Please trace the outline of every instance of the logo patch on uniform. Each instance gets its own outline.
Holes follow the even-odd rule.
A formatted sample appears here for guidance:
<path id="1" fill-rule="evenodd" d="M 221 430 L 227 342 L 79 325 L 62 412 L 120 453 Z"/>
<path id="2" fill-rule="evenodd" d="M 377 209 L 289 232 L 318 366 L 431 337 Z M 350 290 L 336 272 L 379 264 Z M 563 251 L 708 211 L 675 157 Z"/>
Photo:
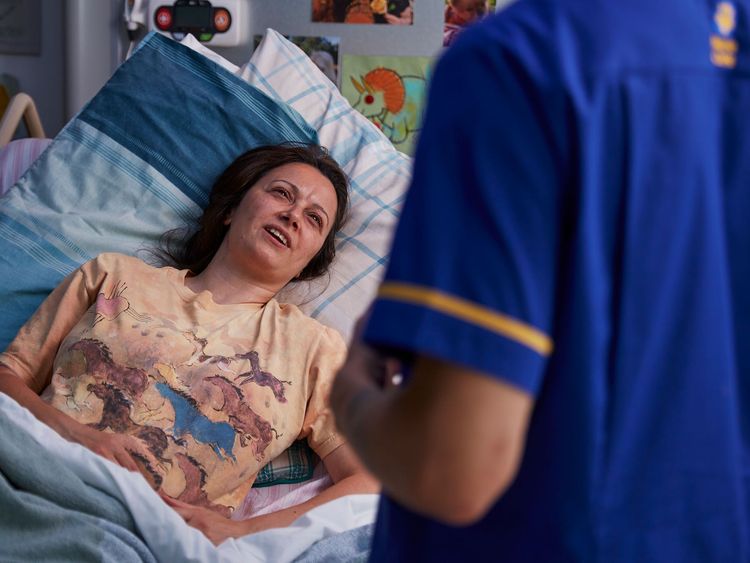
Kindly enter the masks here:
<path id="1" fill-rule="evenodd" d="M 711 61 L 715 66 L 723 68 L 735 68 L 738 49 L 738 44 L 734 36 L 736 25 L 737 11 L 733 2 L 727 1 L 722 1 L 717 4 L 713 19 L 714 25 L 714 32 L 710 37 Z"/>

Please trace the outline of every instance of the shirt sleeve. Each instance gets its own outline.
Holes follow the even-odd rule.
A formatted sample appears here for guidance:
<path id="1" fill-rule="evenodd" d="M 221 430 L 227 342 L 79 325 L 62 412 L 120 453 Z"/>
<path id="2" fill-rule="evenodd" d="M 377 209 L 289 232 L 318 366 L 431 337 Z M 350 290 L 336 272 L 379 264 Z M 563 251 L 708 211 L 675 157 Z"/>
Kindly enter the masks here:
<path id="1" fill-rule="evenodd" d="M 554 316 L 564 178 L 566 174 L 560 140 L 565 138 L 565 96 L 556 85 L 544 84 L 496 38 L 486 36 L 491 30 L 466 31 L 438 62 L 433 76 L 424 123 L 419 139 L 412 181 L 393 242 L 389 266 L 364 335 L 367 342 L 411 355 L 424 355 L 456 363 L 505 380 L 533 394 L 539 389 L 546 362 L 554 346 L 551 336 Z"/>
<path id="2" fill-rule="evenodd" d="M 94 262 L 90 261 L 68 275 L 50 294 L 27 322 L 23 325 L 14 339 L 0 357 L 0 362 L 12 369 L 35 392 L 40 393 L 49 385 L 52 375 L 53 364 L 61 343 L 96 299 L 97 289 L 90 281 Z"/>
<path id="3" fill-rule="evenodd" d="M 311 366 L 310 377 L 311 392 L 309 397 L 300 435 L 298 439 L 307 438 L 309 445 L 321 459 L 325 457 L 346 441 L 337 431 L 334 418 L 329 405 L 329 398 L 331 386 L 338 369 L 342 366 L 346 356 L 346 346 L 340 334 L 333 329 L 325 327 Z"/>

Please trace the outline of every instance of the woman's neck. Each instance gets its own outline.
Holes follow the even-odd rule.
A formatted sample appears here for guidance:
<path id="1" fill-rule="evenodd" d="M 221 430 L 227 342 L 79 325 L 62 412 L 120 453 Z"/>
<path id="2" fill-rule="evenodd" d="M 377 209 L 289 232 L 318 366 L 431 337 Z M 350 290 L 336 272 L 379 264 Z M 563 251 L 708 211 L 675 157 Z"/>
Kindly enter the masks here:
<path id="1" fill-rule="evenodd" d="M 213 260 L 200 274 L 185 278 L 185 286 L 195 293 L 206 291 L 210 292 L 213 302 L 220 304 L 255 303 L 264 304 L 271 300 L 281 288 L 273 288 L 250 280 L 239 272 L 234 271 L 218 264 Z"/>

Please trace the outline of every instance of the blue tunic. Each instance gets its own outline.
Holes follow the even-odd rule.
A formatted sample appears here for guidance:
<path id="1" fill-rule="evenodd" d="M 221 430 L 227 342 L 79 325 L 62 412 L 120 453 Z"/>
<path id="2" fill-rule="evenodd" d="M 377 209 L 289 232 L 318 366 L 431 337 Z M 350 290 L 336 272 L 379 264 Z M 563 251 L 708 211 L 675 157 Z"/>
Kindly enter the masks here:
<path id="1" fill-rule="evenodd" d="M 391 262 L 364 338 L 374 344 L 462 364 L 526 390 L 536 401 L 520 471 L 514 483 L 480 523 L 464 528 L 445 526 L 408 511 L 387 497 L 382 500 L 372 554 L 374 561 L 457 560 L 615 562 L 748 561 L 748 475 L 750 467 L 750 227 L 750 3 L 697 0 L 522 0 L 465 32 L 438 63 L 431 86 L 427 114 L 416 155 L 413 181 L 396 235 Z"/>

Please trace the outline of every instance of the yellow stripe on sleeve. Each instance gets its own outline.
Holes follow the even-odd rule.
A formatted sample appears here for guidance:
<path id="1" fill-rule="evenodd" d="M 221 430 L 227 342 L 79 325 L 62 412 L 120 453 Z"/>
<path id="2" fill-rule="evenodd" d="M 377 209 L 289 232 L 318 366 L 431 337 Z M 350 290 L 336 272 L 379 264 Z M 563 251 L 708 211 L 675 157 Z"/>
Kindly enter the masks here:
<path id="1" fill-rule="evenodd" d="M 553 347 L 553 342 L 546 334 L 529 325 L 466 300 L 443 293 L 439 291 L 424 287 L 410 284 L 391 282 L 386 282 L 379 288 L 378 297 L 421 305 L 482 327 L 508 338 L 512 339 L 545 356 L 551 354 Z"/>

